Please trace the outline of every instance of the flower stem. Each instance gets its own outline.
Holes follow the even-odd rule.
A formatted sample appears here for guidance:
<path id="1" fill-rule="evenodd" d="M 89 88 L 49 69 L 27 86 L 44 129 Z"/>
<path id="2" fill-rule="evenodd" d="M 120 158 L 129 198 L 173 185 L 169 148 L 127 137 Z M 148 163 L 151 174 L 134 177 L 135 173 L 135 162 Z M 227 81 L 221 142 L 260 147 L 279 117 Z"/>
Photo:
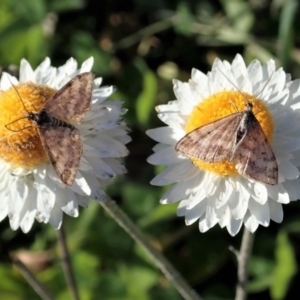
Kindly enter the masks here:
<path id="1" fill-rule="evenodd" d="M 236 290 L 236 295 L 235 300 L 246 300 L 247 296 L 246 286 L 248 278 L 248 265 L 252 249 L 254 238 L 254 234 L 249 231 L 249 230 L 245 228 L 243 234 L 241 248 L 239 253 L 237 253 L 238 271 L 238 280 Z"/>
<path id="2" fill-rule="evenodd" d="M 127 216 L 117 205 L 114 200 L 108 199 L 106 200 L 108 201 L 100 203 L 102 206 L 121 227 L 142 247 L 151 258 L 156 265 L 173 284 L 178 291 L 185 300 L 200 300 L 202 299 L 188 284 L 184 279 L 178 272 L 162 254 L 162 253 L 158 251 L 141 231 Z"/>
<path id="3" fill-rule="evenodd" d="M 64 272 L 65 277 L 71 294 L 73 299 L 76 300 L 80 300 L 79 295 L 74 275 L 71 264 L 71 262 L 67 245 L 65 233 L 62 225 L 60 229 L 59 231 L 58 229 L 58 244 L 60 251 L 62 265 Z"/>
<path id="4" fill-rule="evenodd" d="M 39 282 L 32 272 L 27 268 L 25 264 L 23 264 L 20 260 L 16 258 L 11 256 L 13 263 L 19 270 L 30 285 L 41 298 L 41 299 L 46 300 L 54 300 L 54 298 L 51 294 L 41 282 Z"/>

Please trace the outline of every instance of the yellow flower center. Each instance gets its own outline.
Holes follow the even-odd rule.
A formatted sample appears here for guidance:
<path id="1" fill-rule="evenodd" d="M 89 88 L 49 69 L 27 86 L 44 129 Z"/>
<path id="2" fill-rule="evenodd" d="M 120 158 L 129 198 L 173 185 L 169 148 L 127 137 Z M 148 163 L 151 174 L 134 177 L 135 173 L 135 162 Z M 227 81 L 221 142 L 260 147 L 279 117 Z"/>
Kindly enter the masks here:
<path id="1" fill-rule="evenodd" d="M 188 133 L 197 128 L 215 121 L 234 113 L 243 111 L 245 109 L 245 105 L 247 101 L 251 102 L 253 105 L 253 113 L 260 124 L 268 141 L 271 142 L 273 133 L 274 126 L 272 116 L 264 103 L 260 100 L 246 93 L 241 93 L 238 91 L 222 91 L 207 98 L 197 105 L 192 112 L 185 127 L 186 132 Z M 220 176 L 236 175 L 238 174 L 233 163 L 228 161 L 216 163 L 208 163 L 199 159 L 191 158 L 191 159 L 195 165 L 204 170 L 212 172 Z"/>
<path id="2" fill-rule="evenodd" d="M 55 90 L 45 85 L 36 84 L 31 82 L 27 82 L 12 87 L 6 91 L 0 91 L 0 156 L 4 161 L 8 163 L 13 167 L 32 168 L 38 165 L 49 161 L 48 157 L 41 143 L 36 124 L 28 118 L 28 112 L 36 113 L 42 108 L 44 104 L 55 92 Z"/>

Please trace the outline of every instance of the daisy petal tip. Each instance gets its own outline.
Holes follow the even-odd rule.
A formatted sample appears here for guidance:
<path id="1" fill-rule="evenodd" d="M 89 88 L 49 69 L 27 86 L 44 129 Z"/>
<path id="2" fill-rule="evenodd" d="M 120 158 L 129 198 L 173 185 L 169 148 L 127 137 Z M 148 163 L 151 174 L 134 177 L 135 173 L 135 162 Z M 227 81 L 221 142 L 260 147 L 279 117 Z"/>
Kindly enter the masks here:
<path id="1" fill-rule="evenodd" d="M 97 201 L 102 202 L 106 202 L 108 198 L 106 194 L 105 193 L 102 188 L 97 189 L 94 193 L 91 194 L 91 198 Z"/>
<path id="2" fill-rule="evenodd" d="M 95 58 L 91 57 L 89 58 L 82 63 L 80 71 L 82 73 L 86 72 L 90 72 L 90 70 L 91 70 L 94 63 L 94 59 Z"/>

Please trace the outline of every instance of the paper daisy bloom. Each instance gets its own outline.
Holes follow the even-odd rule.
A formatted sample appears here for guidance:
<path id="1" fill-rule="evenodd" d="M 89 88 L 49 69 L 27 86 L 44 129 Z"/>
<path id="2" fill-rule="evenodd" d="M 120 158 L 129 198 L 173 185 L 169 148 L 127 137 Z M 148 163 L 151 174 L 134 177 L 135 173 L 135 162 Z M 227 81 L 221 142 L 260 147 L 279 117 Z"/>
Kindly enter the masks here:
<path id="1" fill-rule="evenodd" d="M 39 222 L 49 223 L 56 229 L 60 228 L 63 217 L 63 212 L 73 217 L 77 217 L 79 213 L 79 206 L 87 207 L 90 199 L 104 201 L 106 197 L 102 187 L 114 177 L 127 171 L 118 159 L 127 155 L 128 151 L 125 145 L 130 141 L 125 124 L 122 120 L 122 116 L 126 111 L 122 106 L 122 101 L 106 100 L 114 92 L 113 87 L 100 87 L 101 78 L 93 79 L 92 87 L 91 107 L 79 124 L 66 120 L 61 120 L 73 124 L 78 130 L 83 149 L 75 179 L 70 186 L 63 183 L 57 175 L 42 144 L 37 125 L 30 117 L 30 113 L 37 114 L 49 99 L 68 82 L 79 74 L 90 72 L 93 65 L 93 58 L 88 59 L 78 68 L 77 63 L 72 57 L 63 66 L 56 68 L 51 66 L 50 59 L 46 58 L 34 71 L 26 60 L 21 61 L 19 80 L 7 73 L 3 73 L 0 82 L 0 216 L 0 222 L 8 215 L 11 228 L 15 230 L 20 227 L 25 234 L 30 230 L 35 219 Z"/>
<path id="2" fill-rule="evenodd" d="M 280 223 L 283 219 L 283 205 L 300 198 L 299 180 L 300 150 L 300 137 L 298 127 L 300 116 L 300 80 L 291 81 L 290 77 L 281 69 L 276 70 L 273 59 L 262 65 L 255 59 L 247 68 L 241 56 L 237 55 L 232 63 L 216 59 L 210 72 L 206 75 L 196 69 L 192 70 L 192 77 L 187 84 L 174 79 L 174 90 L 177 100 L 157 107 L 158 116 L 167 126 L 150 130 L 146 133 L 159 143 L 153 149 L 155 153 L 148 158 L 149 163 L 157 165 L 166 165 L 165 169 L 154 178 L 151 183 L 160 186 L 168 184 L 174 184 L 162 197 L 161 203 L 165 204 L 181 201 L 177 211 L 178 216 L 184 216 L 187 226 L 198 221 L 200 232 L 205 232 L 218 223 L 221 227 L 225 227 L 232 236 L 237 235 L 243 223 L 249 231 L 254 232 L 259 225 L 268 226 L 271 220 Z M 220 152 L 227 146 L 226 142 L 232 140 L 232 146 L 227 149 L 237 159 L 229 159 L 219 162 L 213 162 L 182 154 L 175 150 L 182 139 L 192 132 L 194 139 L 197 132 L 206 130 L 208 138 L 204 142 L 211 140 L 211 131 L 204 126 L 214 122 L 219 126 L 218 120 L 223 119 L 227 121 L 233 119 L 233 123 L 244 114 L 247 102 L 259 124 L 263 134 L 277 159 L 272 163 L 270 157 L 259 157 L 260 141 L 252 138 L 255 147 L 247 157 L 256 168 L 260 178 L 265 176 L 265 166 L 274 163 L 274 181 L 270 184 L 241 175 L 244 171 L 238 168 L 239 160 L 244 154 L 245 143 L 233 152 L 239 138 L 248 138 L 241 129 L 242 125 L 231 126 L 232 131 L 222 128 L 215 137 L 214 145 L 221 143 L 223 147 L 210 149 L 206 145 L 206 149 L 212 157 L 221 153 L 212 153 L 216 149 Z M 248 119 L 245 123 L 246 132 L 250 131 Z M 199 157 L 207 157 L 205 152 Z M 202 151 L 195 148 L 193 152 Z M 262 151 L 261 155 L 267 155 Z M 244 167 L 248 164 L 247 160 Z"/>

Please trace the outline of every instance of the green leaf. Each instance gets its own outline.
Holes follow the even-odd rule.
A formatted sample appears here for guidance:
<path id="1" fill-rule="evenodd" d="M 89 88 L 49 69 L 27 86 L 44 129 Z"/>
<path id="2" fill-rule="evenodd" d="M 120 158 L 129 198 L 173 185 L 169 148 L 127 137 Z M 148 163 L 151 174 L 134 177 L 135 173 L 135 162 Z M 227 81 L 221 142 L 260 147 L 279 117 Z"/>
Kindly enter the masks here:
<path id="1" fill-rule="evenodd" d="M 255 278 L 248 282 L 247 287 L 247 291 L 250 293 L 256 293 L 265 291 L 269 288 L 272 281 L 272 275 L 270 274 L 265 276 Z"/>
<path id="2" fill-rule="evenodd" d="M 237 33 L 248 33 L 251 29 L 254 23 L 254 16 L 250 5 L 248 1 L 240 0 L 223 0 L 222 3 L 227 16 L 236 32 Z"/>
<path id="3" fill-rule="evenodd" d="M 143 227 L 147 227 L 164 220 L 172 219 L 176 217 L 176 210 L 178 206 L 178 202 L 173 204 L 169 204 L 165 205 L 157 204 L 156 208 L 152 210 L 139 221 L 139 225 Z"/>
<path id="4" fill-rule="evenodd" d="M 179 21 L 175 23 L 174 28 L 178 33 L 185 35 L 190 35 L 194 32 L 191 31 L 192 24 L 194 21 L 194 17 L 191 13 L 188 6 L 185 2 L 180 2 L 177 8 L 178 20 Z"/>
<path id="5" fill-rule="evenodd" d="M 12 11 L 14 11 L 18 16 L 19 19 L 20 17 L 25 20 L 31 24 L 37 24 L 41 22 L 46 14 L 47 9 L 45 0 L 30 0 L 22 1 L 22 5 L 19 4 L 21 3 L 17 0 L 10 0 L 9 3 L 11 7 Z"/>
<path id="6" fill-rule="evenodd" d="M 16 270 L 17 269 L 13 270 L 12 265 L 4 264 L 1 266 L 0 267 L 0 279 L 1 277 L 0 286 L 0 291 L 3 292 L 15 292 L 15 288 L 20 285 L 20 279 L 22 282 L 22 275 Z M 1 292 L 0 294 L 1 296 Z"/>
<path id="7" fill-rule="evenodd" d="M 124 282 L 121 279 L 118 273 L 117 274 L 115 270 L 105 270 L 107 271 L 103 272 L 102 279 L 97 290 L 97 294 L 96 295 L 94 294 L 92 299 L 96 299 L 115 300 L 123 300 L 127 298 L 125 298 L 126 290 L 126 286 Z"/>
<path id="8" fill-rule="evenodd" d="M 7 64 L 14 63 L 19 64 L 21 58 L 25 58 L 30 61 L 31 65 L 35 65 L 39 62 L 45 57 L 47 49 L 47 45 L 45 42 L 45 37 L 42 28 L 40 24 L 36 24 L 30 25 L 23 20 L 17 20 L 9 24 L 5 29 L 0 32 L 0 41 L 1 47 L 0 52 L 2 63 Z"/>
<path id="9" fill-rule="evenodd" d="M 27 39 L 27 43 L 25 43 L 25 52 L 26 50 L 25 56 L 30 62 L 33 66 L 38 64 L 46 55 L 47 44 L 45 40 L 44 34 L 42 28 L 38 23 L 38 25 L 30 26 L 32 27 L 28 28 L 27 33 L 26 39 Z"/>
<path id="10" fill-rule="evenodd" d="M 253 293 L 261 292 L 266 290 L 269 289 L 270 285 L 272 281 L 272 275 L 274 268 L 274 261 L 266 259 L 265 257 L 261 257 L 253 256 L 250 261 L 249 268 L 249 272 L 253 278 L 251 279 L 247 285 L 247 291 Z"/>
<path id="11" fill-rule="evenodd" d="M 0 31 L 1 33 L 4 28 L 9 24 L 14 21 L 15 17 L 8 4 L 7 1 L 0 1 Z"/>
<path id="12" fill-rule="evenodd" d="M 93 72 L 102 76 L 110 72 L 111 56 L 100 48 L 99 47 L 92 36 L 88 32 L 82 31 L 78 31 L 72 38 L 70 48 L 73 57 L 74 57 L 80 62 L 82 62 L 88 58 L 92 56 L 94 59 Z"/>
<path id="13" fill-rule="evenodd" d="M 245 61 L 250 62 L 255 59 L 258 59 L 263 64 L 270 60 L 270 59 L 274 59 L 276 62 L 276 59 L 268 49 L 257 43 L 256 43 L 253 41 L 246 46 L 244 56 Z"/>
<path id="14" fill-rule="evenodd" d="M 282 12 L 281 10 L 279 29 L 279 48 L 278 55 L 281 61 L 282 66 L 285 67 L 290 60 L 294 42 L 293 35 L 293 23 L 297 12 L 298 2 L 299 1 L 293 0 L 288 0 L 290 1 L 286 1 L 286 3 L 283 7 Z"/>
<path id="15" fill-rule="evenodd" d="M 278 234 L 276 251 L 275 253 L 277 264 L 274 271 L 273 277 L 273 281 L 271 287 L 271 294 L 273 299 L 284 299 L 288 290 L 291 281 L 297 271 L 297 264 L 293 247 L 289 240 L 286 232 L 282 230 L 282 232 Z"/>
<path id="16" fill-rule="evenodd" d="M 272 273 L 274 269 L 274 261 L 272 260 L 267 259 L 264 257 L 252 256 L 249 265 L 249 273 L 253 276 L 262 278 L 261 277 L 268 275 Z"/>
<path id="17" fill-rule="evenodd" d="M 98 269 L 100 264 L 99 258 L 92 254 L 85 251 L 79 251 L 72 255 L 72 259 L 74 267 L 74 271 L 77 276 L 78 280 L 80 283 L 81 287 L 90 288 L 95 284 L 96 284 L 98 279 L 96 278 L 101 275 L 98 273 Z"/>
<path id="18" fill-rule="evenodd" d="M 136 112 L 138 121 L 142 124 L 145 125 L 148 123 L 150 116 L 153 111 L 157 94 L 157 81 L 156 77 L 152 71 L 145 66 L 143 66 L 144 71 L 142 74 L 143 78 L 143 82 L 142 91 L 139 95 L 136 102 Z"/>
<path id="19" fill-rule="evenodd" d="M 52 0 L 49 4 L 51 10 L 56 11 L 63 11 L 83 8 L 85 4 L 85 1 L 83 0 L 63 0 L 65 1 L 57 0 Z"/>
<path id="20" fill-rule="evenodd" d="M 149 185 L 142 185 L 134 182 L 130 182 L 125 185 L 123 191 L 122 189 L 122 194 L 124 199 L 126 211 L 129 211 L 137 216 L 143 216 L 147 214 L 153 210 L 158 204 L 157 195 L 153 192 L 154 188 Z"/>
<path id="21" fill-rule="evenodd" d="M 129 268 L 125 265 L 121 265 L 119 269 L 119 275 L 125 283 L 126 281 L 127 291 L 129 298 L 127 299 L 133 299 L 146 300 L 151 299 L 148 294 L 149 289 L 158 282 L 157 271 L 153 271 L 153 270 L 149 268 L 136 266 Z"/>

